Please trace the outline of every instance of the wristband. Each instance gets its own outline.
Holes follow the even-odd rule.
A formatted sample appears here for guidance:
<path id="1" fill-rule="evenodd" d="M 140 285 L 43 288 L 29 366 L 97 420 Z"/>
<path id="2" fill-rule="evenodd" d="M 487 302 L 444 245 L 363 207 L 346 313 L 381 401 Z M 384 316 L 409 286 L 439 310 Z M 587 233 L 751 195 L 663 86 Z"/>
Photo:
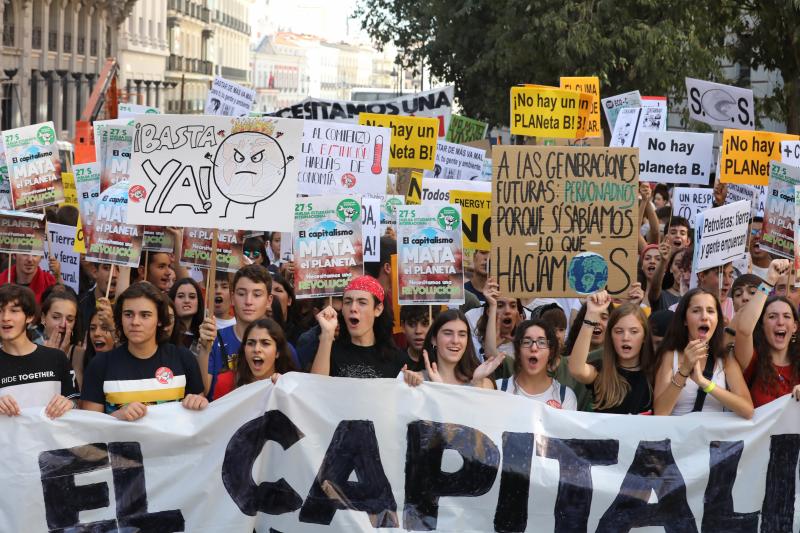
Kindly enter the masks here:
<path id="1" fill-rule="evenodd" d="M 678 374 L 687 379 L 690 377 L 690 374 L 683 374 L 681 371 L 680 366 L 677 371 Z"/>
<path id="2" fill-rule="evenodd" d="M 584 326 L 585 324 L 594 328 L 600 325 L 600 323 L 598 322 L 592 321 L 585 319 L 583 321 Z"/>
<path id="3" fill-rule="evenodd" d="M 716 383 L 712 381 L 707 386 L 702 389 L 706 394 L 710 394 L 716 387 Z"/>
<path id="4" fill-rule="evenodd" d="M 769 295 L 774 287 L 765 282 L 763 282 L 758 286 L 758 290 L 766 295 Z"/>
<path id="5" fill-rule="evenodd" d="M 736 330 L 728 326 L 727 325 L 724 329 L 725 332 L 733 336 L 737 335 L 736 334 Z"/>

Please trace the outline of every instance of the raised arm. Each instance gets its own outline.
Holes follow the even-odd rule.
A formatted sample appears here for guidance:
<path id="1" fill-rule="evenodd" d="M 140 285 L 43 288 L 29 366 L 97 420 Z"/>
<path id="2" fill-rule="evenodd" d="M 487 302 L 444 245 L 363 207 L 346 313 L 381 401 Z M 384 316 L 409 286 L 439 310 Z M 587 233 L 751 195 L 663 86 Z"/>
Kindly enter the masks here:
<path id="1" fill-rule="evenodd" d="M 662 284 L 666 271 L 667 265 L 673 254 L 672 246 L 666 236 L 659 245 L 659 251 L 661 255 L 661 260 L 657 267 L 652 280 L 648 285 L 648 300 L 652 309 L 654 310 L 661 296 L 662 290 Z"/>
<path id="2" fill-rule="evenodd" d="M 605 290 L 588 296 L 586 304 L 587 308 L 583 324 L 573 324 L 572 327 L 579 327 L 580 331 L 574 344 L 568 362 L 568 368 L 572 376 L 579 382 L 587 385 L 593 383 L 599 374 L 595 368 L 587 363 L 591 342 L 592 332 L 601 319 L 601 315 L 608 307 L 610 303 L 610 298 Z"/>
<path id="3" fill-rule="evenodd" d="M 335 331 L 338 324 L 338 319 L 336 311 L 330 305 L 319 313 L 316 317 L 321 329 L 319 340 L 319 344 L 311 369 L 311 373 L 329 376 L 331 367 L 331 353 L 335 335 Z"/>
<path id="4" fill-rule="evenodd" d="M 498 355 L 497 344 L 497 327 L 496 323 L 497 311 L 497 298 L 499 295 L 499 286 L 494 279 L 490 277 L 487 280 L 483 293 L 486 300 L 487 310 L 487 321 L 483 346 L 485 354 L 485 360 L 491 359 Z"/>

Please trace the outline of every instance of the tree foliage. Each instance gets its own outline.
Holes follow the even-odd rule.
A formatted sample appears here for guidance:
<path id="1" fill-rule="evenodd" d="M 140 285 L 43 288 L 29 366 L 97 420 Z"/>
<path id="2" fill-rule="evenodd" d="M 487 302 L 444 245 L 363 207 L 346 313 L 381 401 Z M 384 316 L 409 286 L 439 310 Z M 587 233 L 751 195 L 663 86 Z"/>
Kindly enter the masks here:
<path id="1" fill-rule="evenodd" d="M 685 97 L 685 76 L 718 80 L 720 73 L 719 58 L 726 56 L 728 30 L 738 21 L 739 7 L 729 0 L 628 0 L 440 0 L 359 0 L 357 13 L 364 27 L 378 44 L 394 43 L 401 52 L 401 61 L 408 67 L 424 64 L 434 76 L 456 86 L 456 96 L 466 115 L 498 124 L 507 124 L 509 117 L 509 90 L 512 85 L 526 83 L 558 85 L 559 76 L 596 75 L 600 78 L 602 96 L 608 96 L 636 89 L 645 94 Z"/>

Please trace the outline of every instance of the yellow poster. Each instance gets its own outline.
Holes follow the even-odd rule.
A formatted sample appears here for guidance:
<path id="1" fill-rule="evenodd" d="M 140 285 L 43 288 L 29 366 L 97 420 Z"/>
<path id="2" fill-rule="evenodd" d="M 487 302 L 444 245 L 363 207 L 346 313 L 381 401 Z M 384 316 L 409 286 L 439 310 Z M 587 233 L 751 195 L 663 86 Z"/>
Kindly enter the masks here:
<path id="1" fill-rule="evenodd" d="M 422 189 L 422 172 L 415 171 L 411 173 L 408 189 L 405 200 L 406 205 L 421 205 Z"/>
<path id="2" fill-rule="evenodd" d="M 586 131 L 586 137 L 593 138 L 602 137 L 601 117 L 600 108 L 600 85 L 598 76 L 590 76 L 586 77 L 560 77 L 560 88 L 585 93 L 592 95 L 592 101 Z"/>
<path id="3" fill-rule="evenodd" d="M 433 170 L 439 127 L 439 119 L 433 118 L 366 113 L 359 113 L 359 124 L 370 126 L 387 127 L 392 129 L 389 166 L 393 168 L 411 168 L 427 170 Z"/>
<path id="4" fill-rule="evenodd" d="M 73 250 L 78 253 L 86 254 L 86 250 L 85 243 L 84 234 L 80 217 L 78 219 L 76 232 L 73 246 Z"/>
<path id="5" fill-rule="evenodd" d="M 483 250 L 490 250 L 491 196 L 491 192 L 481 192 L 452 190 L 449 195 L 451 203 L 461 205 L 463 242 L 464 248 Z"/>
<path id="6" fill-rule="evenodd" d="M 575 139 L 586 137 L 593 97 L 591 94 L 543 86 L 531 85 L 511 87 L 511 133 L 517 135 Z"/>
<path id="7" fill-rule="evenodd" d="M 781 141 L 800 140 L 800 136 L 770 132 L 729 129 L 725 129 L 720 150 L 720 166 L 719 173 L 721 182 L 765 186 L 769 184 L 769 168 L 771 160 L 781 161 L 780 145 Z"/>
<path id="8" fill-rule="evenodd" d="M 74 174 L 69 172 L 62 172 L 61 174 L 65 200 L 61 203 L 57 205 L 61 206 L 68 205 L 78 208 L 78 203 L 77 192 L 75 183 Z"/>

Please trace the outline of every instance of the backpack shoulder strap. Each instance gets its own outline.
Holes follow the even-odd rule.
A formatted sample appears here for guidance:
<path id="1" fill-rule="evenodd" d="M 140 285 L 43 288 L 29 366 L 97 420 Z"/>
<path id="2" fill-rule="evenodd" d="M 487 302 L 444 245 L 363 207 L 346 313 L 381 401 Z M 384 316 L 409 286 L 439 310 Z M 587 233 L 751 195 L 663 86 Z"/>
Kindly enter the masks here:
<path id="1" fill-rule="evenodd" d="M 509 378 L 503 378 L 501 385 L 501 390 L 503 391 L 507 391 L 508 388 Z"/>
<path id="2" fill-rule="evenodd" d="M 560 384 L 560 401 L 563 407 L 563 405 L 565 399 L 567 386 L 564 383 Z"/>

